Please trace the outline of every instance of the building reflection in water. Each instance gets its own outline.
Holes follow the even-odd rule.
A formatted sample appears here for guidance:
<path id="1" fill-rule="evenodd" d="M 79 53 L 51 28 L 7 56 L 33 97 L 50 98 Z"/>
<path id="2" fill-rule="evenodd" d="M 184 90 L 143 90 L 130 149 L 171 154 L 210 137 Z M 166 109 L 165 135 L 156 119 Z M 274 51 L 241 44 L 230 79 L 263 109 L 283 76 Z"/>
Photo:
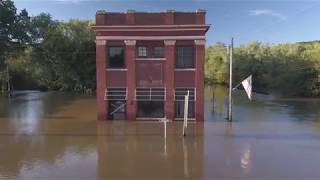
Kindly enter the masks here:
<path id="1" fill-rule="evenodd" d="M 100 179 L 113 178 L 127 179 L 130 178 L 144 178 L 149 179 L 153 178 L 166 179 L 182 179 L 189 178 L 202 179 L 203 157 L 203 123 L 193 123 L 188 126 L 187 136 L 184 139 L 181 134 L 182 130 L 182 123 L 173 122 L 168 124 L 167 135 L 165 140 L 163 136 L 163 127 L 160 123 L 154 122 L 150 123 L 140 122 L 114 122 L 101 122 L 98 127 L 98 171 Z"/>
<path id="2" fill-rule="evenodd" d="M 240 163 L 241 161 L 241 167 L 243 170 L 245 174 L 246 174 L 250 173 L 251 169 L 251 150 L 250 145 L 246 145 L 244 148 L 242 153 Z"/>

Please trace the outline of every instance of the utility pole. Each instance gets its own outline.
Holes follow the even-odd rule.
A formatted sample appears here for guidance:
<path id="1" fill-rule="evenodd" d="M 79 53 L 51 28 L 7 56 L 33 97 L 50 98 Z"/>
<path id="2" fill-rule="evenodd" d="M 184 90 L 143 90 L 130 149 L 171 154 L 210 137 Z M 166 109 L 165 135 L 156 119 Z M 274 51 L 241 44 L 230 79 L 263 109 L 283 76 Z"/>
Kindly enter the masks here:
<path id="1" fill-rule="evenodd" d="M 229 100 L 228 107 L 229 105 L 228 110 L 228 120 L 231 121 L 232 121 L 232 76 L 233 68 L 232 70 L 233 58 L 233 36 L 231 39 L 231 45 L 229 47 Z"/>
<path id="2" fill-rule="evenodd" d="M 10 99 L 11 95 L 11 89 L 10 78 L 9 67 L 8 62 L 6 66 L 7 80 L 7 90 L 8 96 Z"/>

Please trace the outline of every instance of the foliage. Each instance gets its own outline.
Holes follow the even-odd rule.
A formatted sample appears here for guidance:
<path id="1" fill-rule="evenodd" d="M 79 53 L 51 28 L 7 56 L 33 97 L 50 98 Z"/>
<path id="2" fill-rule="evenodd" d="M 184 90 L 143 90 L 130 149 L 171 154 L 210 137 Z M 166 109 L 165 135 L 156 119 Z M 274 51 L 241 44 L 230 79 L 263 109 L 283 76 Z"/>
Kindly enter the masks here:
<path id="1" fill-rule="evenodd" d="M 38 81 L 39 85 L 47 87 L 50 90 L 77 91 L 85 92 L 95 90 L 95 49 L 94 36 L 89 28 L 92 22 L 88 21 L 70 20 L 68 23 L 60 22 L 56 27 L 49 28 L 48 33 L 44 36 L 41 44 L 33 48 L 30 58 L 30 62 L 38 69 L 34 69 L 33 75 Z"/>
<path id="2" fill-rule="evenodd" d="M 235 48 L 234 53 L 234 82 L 239 83 L 249 75 L 253 74 L 253 85 L 255 90 L 260 91 L 266 91 L 282 95 L 291 96 L 320 96 L 320 43 L 315 41 L 309 43 L 281 44 L 277 45 L 263 44 L 258 42 L 254 42 Z M 225 60 L 223 64 L 218 60 L 217 53 L 213 56 L 208 53 L 206 67 L 206 77 L 208 82 L 228 83 L 226 78 L 221 76 L 215 71 L 208 71 L 212 66 L 216 66 L 216 69 L 226 69 L 229 63 Z M 220 53 L 220 58 L 226 57 L 226 54 Z M 208 48 L 208 50 L 217 46 L 217 45 Z M 226 50 L 220 48 L 221 52 Z M 212 77 L 218 77 L 218 80 Z"/>
<path id="3" fill-rule="evenodd" d="M 7 70 L 6 59 L 10 58 L 11 55 L 21 52 L 27 46 L 30 41 L 30 18 L 26 10 L 24 9 L 18 14 L 16 8 L 11 0 L 7 0 L 5 1 L 0 1 L 0 82 L 2 87 L 2 91 L 4 90 L 6 82 L 7 82 L 8 78 L 6 70 Z"/>
<path id="4" fill-rule="evenodd" d="M 206 49 L 205 64 L 205 81 L 208 83 L 216 83 L 221 84 L 225 83 L 228 77 L 227 65 L 228 61 L 227 54 L 225 46 L 221 43 L 214 44 L 216 45 L 211 46 Z"/>
<path id="5" fill-rule="evenodd" d="M 89 30 L 93 22 L 85 20 L 71 20 L 67 22 L 61 22 L 53 20 L 50 14 L 41 13 L 37 16 L 29 17 L 27 11 L 23 10 L 18 14 L 13 2 L 10 0 L 0 2 L 0 28 L 1 32 L 0 51 L 0 64 L 2 68 L 0 72 L 0 80 L 5 84 L 10 77 L 13 89 L 46 89 L 51 90 L 74 91 L 88 93 L 95 90 L 95 50 L 94 33 Z M 10 76 L 9 78 L 7 71 L 7 64 Z"/>

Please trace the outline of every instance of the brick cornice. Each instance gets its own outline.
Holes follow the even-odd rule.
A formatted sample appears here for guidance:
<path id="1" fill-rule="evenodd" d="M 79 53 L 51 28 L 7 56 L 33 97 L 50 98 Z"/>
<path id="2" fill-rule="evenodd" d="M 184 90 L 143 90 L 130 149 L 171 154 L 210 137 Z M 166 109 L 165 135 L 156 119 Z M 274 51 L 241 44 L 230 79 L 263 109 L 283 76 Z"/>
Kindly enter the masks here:
<path id="1" fill-rule="evenodd" d="M 124 41 L 127 46 L 132 46 L 136 45 L 136 40 L 126 40 Z"/>
<path id="2" fill-rule="evenodd" d="M 176 41 L 177 40 L 164 40 L 164 44 L 167 45 L 175 45 Z"/>

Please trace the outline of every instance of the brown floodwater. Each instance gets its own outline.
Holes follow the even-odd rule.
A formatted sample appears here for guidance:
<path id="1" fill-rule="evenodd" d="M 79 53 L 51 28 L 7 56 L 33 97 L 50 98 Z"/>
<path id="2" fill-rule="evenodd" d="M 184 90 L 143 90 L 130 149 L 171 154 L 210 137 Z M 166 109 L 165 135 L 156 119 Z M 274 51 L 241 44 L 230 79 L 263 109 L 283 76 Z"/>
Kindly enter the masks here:
<path id="1" fill-rule="evenodd" d="M 97 121 L 95 98 L 91 96 L 76 95 L 68 93 L 23 91 L 18 93 L 11 99 L 0 98 L 0 179 L 64 179 L 68 180 L 73 179 L 320 179 L 320 106 L 320 99 L 290 99 L 278 98 L 266 95 L 255 95 L 254 101 L 250 102 L 241 91 L 235 92 L 234 107 L 234 122 L 230 123 L 225 121 L 226 111 L 226 89 L 219 87 L 206 89 L 205 123 L 189 123 L 186 137 L 182 137 L 182 122 L 168 122 L 167 127 L 167 139 L 163 135 L 163 124 L 156 121 L 138 121 L 134 122 L 118 121 Z M 211 94 L 215 96 L 214 101 Z"/>

